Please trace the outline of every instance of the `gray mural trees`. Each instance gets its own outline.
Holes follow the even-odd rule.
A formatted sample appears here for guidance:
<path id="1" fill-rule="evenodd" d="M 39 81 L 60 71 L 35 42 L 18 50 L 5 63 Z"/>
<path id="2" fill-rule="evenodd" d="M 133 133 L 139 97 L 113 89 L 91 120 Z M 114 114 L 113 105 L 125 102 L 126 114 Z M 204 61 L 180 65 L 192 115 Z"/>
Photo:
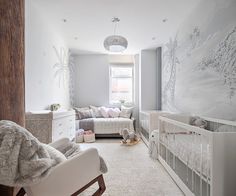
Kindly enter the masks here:
<path id="1" fill-rule="evenodd" d="M 228 95 L 229 99 L 231 99 L 235 96 L 236 90 L 236 27 L 234 27 L 234 29 L 227 34 L 223 41 L 220 42 L 217 46 L 215 50 L 211 51 L 210 55 L 206 57 L 205 56 L 199 64 L 198 63 L 198 68 L 203 71 L 207 69 L 211 69 L 213 71 L 217 73 L 217 74 L 228 88 L 229 88 Z"/>
<path id="2" fill-rule="evenodd" d="M 54 79 L 58 79 L 58 84 L 60 88 L 62 82 L 63 87 L 65 88 L 69 78 L 69 73 L 71 68 L 72 68 L 69 64 L 69 56 L 68 51 L 66 51 L 62 46 L 59 51 L 55 48 L 57 47 L 53 47 L 54 50 L 58 61 L 53 65 L 53 69 L 55 69 Z"/>
<path id="3" fill-rule="evenodd" d="M 165 46 L 166 46 L 166 50 L 163 55 L 164 61 L 165 62 L 164 67 L 164 71 L 168 72 L 169 76 L 169 78 L 164 87 L 163 92 L 163 99 L 164 105 L 166 105 L 168 109 L 172 109 L 175 108 L 174 100 L 175 98 L 175 91 L 176 73 L 176 65 L 180 63 L 176 55 L 176 51 L 178 47 L 177 35 L 177 33 L 175 37 L 172 41 L 171 37 L 169 41 Z"/>
<path id="4" fill-rule="evenodd" d="M 67 51 L 63 48 L 61 48 L 59 52 L 56 48 L 57 47 L 53 47 L 55 51 L 57 58 L 58 62 L 54 64 L 53 68 L 55 69 L 54 78 L 59 80 L 58 81 L 59 88 L 61 87 L 61 83 L 64 88 L 68 87 L 69 89 L 70 106 L 74 106 L 74 81 L 75 75 L 74 77 L 75 72 L 74 67 L 75 66 L 74 59 L 70 51 Z"/>

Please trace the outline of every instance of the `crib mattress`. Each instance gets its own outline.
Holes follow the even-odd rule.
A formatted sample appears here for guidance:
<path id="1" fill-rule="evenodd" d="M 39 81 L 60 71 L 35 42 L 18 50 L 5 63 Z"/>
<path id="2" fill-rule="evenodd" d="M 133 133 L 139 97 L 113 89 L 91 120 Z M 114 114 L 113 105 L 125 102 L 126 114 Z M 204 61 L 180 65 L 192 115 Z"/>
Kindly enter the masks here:
<path id="1" fill-rule="evenodd" d="M 210 155 L 209 142 L 205 139 L 200 136 L 201 135 L 182 134 L 178 133 L 179 134 L 166 134 L 161 136 L 161 140 L 169 149 L 172 152 L 190 167 L 205 175 L 206 176 L 210 176 Z"/>

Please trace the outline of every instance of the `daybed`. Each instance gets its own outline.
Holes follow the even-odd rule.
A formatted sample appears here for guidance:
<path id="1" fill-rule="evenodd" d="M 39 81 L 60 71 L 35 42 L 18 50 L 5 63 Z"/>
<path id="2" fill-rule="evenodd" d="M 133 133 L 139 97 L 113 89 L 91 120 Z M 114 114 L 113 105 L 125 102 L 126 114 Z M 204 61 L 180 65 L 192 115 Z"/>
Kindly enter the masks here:
<path id="1" fill-rule="evenodd" d="M 76 120 L 76 129 L 92 130 L 95 133 L 96 137 L 103 136 L 120 136 L 119 132 L 125 128 L 126 128 L 130 130 L 134 130 L 134 119 L 130 116 L 132 115 L 132 111 L 126 111 L 125 116 L 124 113 L 125 108 L 124 110 L 123 108 L 123 116 L 122 113 L 122 107 L 120 112 L 114 117 L 110 115 L 106 115 L 102 116 L 101 114 L 98 114 L 98 110 L 95 110 L 92 106 L 93 110 L 89 109 L 92 113 L 89 118 L 84 118 Z M 77 110 L 77 115 L 78 113 L 78 108 Z M 88 109 L 84 109 L 87 110 L 88 112 Z"/>

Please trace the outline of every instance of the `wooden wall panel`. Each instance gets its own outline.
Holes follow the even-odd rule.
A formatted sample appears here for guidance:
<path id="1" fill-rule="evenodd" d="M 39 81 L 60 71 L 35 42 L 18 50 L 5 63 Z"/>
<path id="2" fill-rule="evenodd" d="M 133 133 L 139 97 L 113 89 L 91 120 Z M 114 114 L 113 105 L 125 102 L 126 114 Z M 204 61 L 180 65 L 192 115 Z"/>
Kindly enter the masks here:
<path id="1" fill-rule="evenodd" d="M 0 0 L 0 119 L 8 119 L 16 122 L 24 126 L 24 117 L 25 109 L 24 98 L 25 94 L 24 89 L 24 28 L 24 0 Z"/>
<path id="2" fill-rule="evenodd" d="M 25 109 L 24 98 L 25 94 L 24 89 L 24 28 L 24 0 L 0 0 L 0 120 L 5 119 L 11 120 L 23 126 L 25 122 Z M 13 188 L 11 188 L 0 185 L 0 195 L 8 196 L 13 195 Z"/>

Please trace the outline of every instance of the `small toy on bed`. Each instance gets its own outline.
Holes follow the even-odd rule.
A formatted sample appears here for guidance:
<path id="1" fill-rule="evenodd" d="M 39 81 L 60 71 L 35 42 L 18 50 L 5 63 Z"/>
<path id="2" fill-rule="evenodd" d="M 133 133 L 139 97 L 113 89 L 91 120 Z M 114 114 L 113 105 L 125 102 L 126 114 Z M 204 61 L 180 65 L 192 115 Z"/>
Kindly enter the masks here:
<path id="1" fill-rule="evenodd" d="M 123 144 L 128 145 L 132 145 L 137 144 L 140 140 L 139 136 L 133 131 L 130 131 L 126 128 L 120 131 L 120 135 L 122 135 L 123 139 L 121 142 Z"/>
<path id="2" fill-rule="evenodd" d="M 199 127 L 204 129 L 207 128 L 207 121 L 197 116 L 195 116 L 191 118 L 190 123 L 191 125 Z"/>

